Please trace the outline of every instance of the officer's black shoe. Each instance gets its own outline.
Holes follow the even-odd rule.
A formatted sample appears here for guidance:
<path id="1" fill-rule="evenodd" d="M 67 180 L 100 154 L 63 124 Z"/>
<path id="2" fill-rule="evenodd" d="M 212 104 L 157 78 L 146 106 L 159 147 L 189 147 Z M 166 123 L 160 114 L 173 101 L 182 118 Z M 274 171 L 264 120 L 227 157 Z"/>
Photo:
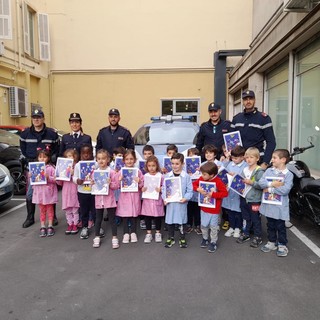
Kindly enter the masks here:
<path id="1" fill-rule="evenodd" d="M 34 219 L 29 219 L 27 218 L 23 224 L 22 226 L 23 228 L 27 228 L 34 224 L 35 220 L 34 222 Z"/>

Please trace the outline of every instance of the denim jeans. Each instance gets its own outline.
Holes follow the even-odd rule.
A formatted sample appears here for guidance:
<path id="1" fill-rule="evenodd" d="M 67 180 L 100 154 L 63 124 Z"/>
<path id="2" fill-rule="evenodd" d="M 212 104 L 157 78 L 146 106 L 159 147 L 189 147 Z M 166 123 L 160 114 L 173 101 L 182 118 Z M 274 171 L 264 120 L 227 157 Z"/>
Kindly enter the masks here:
<path id="1" fill-rule="evenodd" d="M 278 242 L 278 244 L 286 245 L 288 241 L 287 240 L 287 235 L 286 233 L 285 220 L 275 219 L 267 217 L 267 228 L 268 240 L 275 243 Z"/>

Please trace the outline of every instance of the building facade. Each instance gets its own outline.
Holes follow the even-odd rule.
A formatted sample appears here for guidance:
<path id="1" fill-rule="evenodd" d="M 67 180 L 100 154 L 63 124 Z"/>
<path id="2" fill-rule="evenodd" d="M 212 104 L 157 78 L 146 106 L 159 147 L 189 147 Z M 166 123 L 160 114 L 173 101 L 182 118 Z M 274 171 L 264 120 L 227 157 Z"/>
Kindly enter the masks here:
<path id="1" fill-rule="evenodd" d="M 319 1 L 269 0 L 267 9 L 264 0 L 255 0 L 253 4 L 253 37 L 249 46 L 250 48 L 239 63 L 231 72 L 229 80 L 229 117 L 231 117 L 242 109 L 241 104 L 241 92 L 249 88 L 256 92 L 258 108 L 268 113 L 272 117 L 277 143 L 277 147 L 291 150 L 296 146 L 307 146 L 310 140 L 316 146 L 299 157 L 308 163 L 314 174 L 320 176 L 320 155 L 319 151 L 320 143 L 320 92 L 319 88 L 320 82 L 320 8 Z"/>

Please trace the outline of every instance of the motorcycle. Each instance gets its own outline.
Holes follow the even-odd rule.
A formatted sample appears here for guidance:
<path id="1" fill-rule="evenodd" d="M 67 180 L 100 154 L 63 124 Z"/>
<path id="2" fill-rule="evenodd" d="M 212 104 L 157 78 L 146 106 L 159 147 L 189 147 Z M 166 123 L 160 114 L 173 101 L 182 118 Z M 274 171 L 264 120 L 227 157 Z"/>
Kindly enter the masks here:
<path id="1" fill-rule="evenodd" d="M 293 182 L 293 186 L 290 192 L 289 197 L 290 213 L 300 217 L 306 216 L 310 219 L 315 223 L 320 226 L 320 179 L 316 179 L 310 175 L 310 171 L 308 167 L 303 161 L 299 160 L 294 160 L 293 157 L 297 155 L 305 152 L 305 151 L 314 147 L 314 144 L 309 140 L 310 145 L 306 147 L 295 147 L 290 155 L 292 160 L 287 164 L 287 168 L 293 173 L 294 177 Z"/>

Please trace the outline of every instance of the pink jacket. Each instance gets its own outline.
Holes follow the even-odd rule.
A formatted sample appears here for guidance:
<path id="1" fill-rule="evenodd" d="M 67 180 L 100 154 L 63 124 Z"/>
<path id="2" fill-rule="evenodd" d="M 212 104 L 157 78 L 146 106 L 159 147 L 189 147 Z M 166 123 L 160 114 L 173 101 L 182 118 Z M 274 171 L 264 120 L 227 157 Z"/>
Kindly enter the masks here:
<path id="1" fill-rule="evenodd" d="M 57 203 L 58 201 L 58 191 L 57 186 L 55 180 L 55 169 L 53 165 L 46 165 L 46 174 L 50 175 L 49 176 L 47 180 L 47 184 L 45 185 L 33 185 L 33 193 L 32 202 L 36 204 L 42 204 L 44 205 Z"/>
<path id="2" fill-rule="evenodd" d="M 107 195 L 95 195 L 95 207 L 96 209 L 109 208 L 113 208 L 117 207 L 117 204 L 115 198 L 114 191 L 112 190 L 115 190 L 119 188 L 119 178 L 116 173 L 115 171 L 110 169 L 110 178 L 111 180 L 109 186 L 109 194 Z"/>
<path id="3" fill-rule="evenodd" d="M 58 185 L 62 186 L 62 209 L 65 210 L 69 208 L 79 208 L 79 205 L 77 191 L 78 189 L 76 184 L 72 181 L 55 181 Z"/>
<path id="4" fill-rule="evenodd" d="M 117 216 L 124 217 L 136 217 L 140 215 L 141 209 L 141 187 L 142 189 L 144 183 L 143 180 L 143 176 L 142 172 L 138 169 L 139 184 L 138 182 L 139 191 L 137 192 L 120 192 L 117 209 L 116 214 Z M 116 174 L 118 181 L 121 174 L 121 171 Z"/>

